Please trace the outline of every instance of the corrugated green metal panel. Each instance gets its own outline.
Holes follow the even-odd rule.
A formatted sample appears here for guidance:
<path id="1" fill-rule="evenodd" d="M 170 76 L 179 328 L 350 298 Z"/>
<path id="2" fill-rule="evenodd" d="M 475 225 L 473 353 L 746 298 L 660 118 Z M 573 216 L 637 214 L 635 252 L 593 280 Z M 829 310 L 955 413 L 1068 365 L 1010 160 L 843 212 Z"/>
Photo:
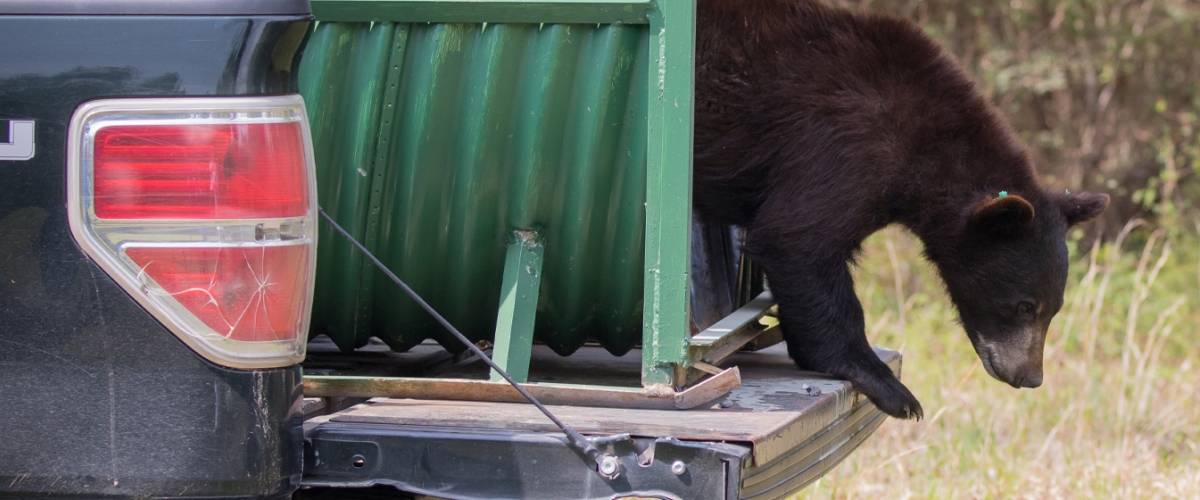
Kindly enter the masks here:
<path id="1" fill-rule="evenodd" d="M 301 88 L 309 111 L 318 168 L 318 195 L 321 205 L 359 239 L 365 239 L 371 180 L 369 175 L 375 147 L 386 69 L 394 31 L 393 26 L 362 23 L 322 24 L 312 34 L 301 68 Z M 323 228 L 320 233 L 320 248 L 313 328 L 322 331 L 344 331 L 350 334 L 333 336 L 341 348 L 351 348 L 362 343 L 353 334 L 361 314 L 359 302 L 362 260 L 349 244 Z"/>
<path id="2" fill-rule="evenodd" d="M 562 354 L 569 353 L 591 337 L 618 354 L 641 342 L 646 175 L 648 34 L 646 25 L 374 23 L 321 23 L 311 37 L 301 69 L 302 90 L 309 104 L 316 140 L 321 204 L 471 338 L 487 339 L 494 329 L 506 241 L 514 229 L 535 229 L 546 246 L 536 336 Z M 431 336 L 456 349 L 424 314 L 386 280 L 375 279 L 344 243 L 322 238 L 314 332 L 330 334 L 343 349 L 358 346 L 374 335 L 402 350 Z"/>

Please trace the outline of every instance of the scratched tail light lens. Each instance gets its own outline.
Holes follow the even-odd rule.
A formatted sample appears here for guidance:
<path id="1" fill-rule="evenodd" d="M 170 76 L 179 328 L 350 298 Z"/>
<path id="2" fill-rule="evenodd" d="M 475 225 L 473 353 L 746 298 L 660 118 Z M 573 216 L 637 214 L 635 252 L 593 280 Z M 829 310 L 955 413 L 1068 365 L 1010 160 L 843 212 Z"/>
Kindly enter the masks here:
<path id="1" fill-rule="evenodd" d="M 283 245 L 246 247 L 130 247 L 124 252 L 155 285 L 149 292 L 171 298 L 216 333 L 232 340 L 257 342 L 295 339 L 299 335 L 306 299 L 304 291 L 308 289 L 308 245 Z"/>
<path id="2" fill-rule="evenodd" d="M 76 240 L 87 254 L 152 315 L 196 352 L 219 364 L 239 368 L 262 368 L 293 365 L 303 359 L 313 291 L 316 225 L 315 175 L 306 114 L 300 96 L 225 98 L 119 99 L 88 102 L 76 110 L 69 131 L 68 191 L 69 221 Z"/>

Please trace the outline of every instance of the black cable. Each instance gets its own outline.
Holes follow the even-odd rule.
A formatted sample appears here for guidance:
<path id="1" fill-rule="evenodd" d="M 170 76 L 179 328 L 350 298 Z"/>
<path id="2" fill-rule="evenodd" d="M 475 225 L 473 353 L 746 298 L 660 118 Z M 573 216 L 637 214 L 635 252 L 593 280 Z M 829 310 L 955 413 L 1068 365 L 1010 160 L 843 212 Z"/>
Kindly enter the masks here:
<path id="1" fill-rule="evenodd" d="M 382 272 L 459 341 L 500 375 L 531 404 L 533 405 L 559 428 L 568 438 L 572 446 L 589 458 L 599 463 L 600 459 L 600 452 L 590 440 L 556 417 L 538 400 L 530 394 L 505 371 L 430 305 L 414 290 L 395 274 L 368 249 L 326 213 L 323 208 L 319 208 L 320 215 L 340 234 L 349 241 L 372 262 L 374 266 Z"/>

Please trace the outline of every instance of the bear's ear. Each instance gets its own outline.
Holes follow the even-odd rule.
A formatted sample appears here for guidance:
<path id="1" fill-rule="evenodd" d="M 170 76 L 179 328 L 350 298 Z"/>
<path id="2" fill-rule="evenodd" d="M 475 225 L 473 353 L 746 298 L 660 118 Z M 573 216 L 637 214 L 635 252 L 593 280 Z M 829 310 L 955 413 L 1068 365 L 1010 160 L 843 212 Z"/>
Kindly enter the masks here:
<path id="1" fill-rule="evenodd" d="M 1097 216 L 1106 208 L 1109 203 L 1110 199 L 1109 195 L 1102 193 L 1081 192 L 1068 194 L 1061 202 L 1062 211 L 1069 225 L 1075 225 L 1089 220 Z"/>
<path id="2" fill-rule="evenodd" d="M 1009 194 L 1002 192 L 1000 197 L 995 197 L 981 203 L 975 207 L 971 215 L 970 222 L 972 227 L 978 230 L 1001 235 L 1011 235 L 1028 225 L 1035 218 L 1035 210 L 1032 204 L 1021 196 Z"/>

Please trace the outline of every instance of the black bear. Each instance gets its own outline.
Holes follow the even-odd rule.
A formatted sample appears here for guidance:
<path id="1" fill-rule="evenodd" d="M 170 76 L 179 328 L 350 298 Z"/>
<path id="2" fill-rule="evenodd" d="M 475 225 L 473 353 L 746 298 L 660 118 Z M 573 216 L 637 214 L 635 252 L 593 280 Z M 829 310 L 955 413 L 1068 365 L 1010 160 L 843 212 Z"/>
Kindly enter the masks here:
<path id="1" fill-rule="evenodd" d="M 917 27 L 906 20 L 856 13 L 803 0 L 700 0 L 698 4 L 694 205 L 703 219 L 747 228 L 747 252 L 763 266 L 777 302 L 790 355 L 800 367 L 829 373 L 849 380 L 885 413 L 902 418 L 921 418 L 921 404 L 872 352 L 864 333 L 864 319 L 848 267 L 864 238 L 893 222 L 907 227 L 923 241 L 927 258 L 937 266 L 969 338 L 989 374 L 1015 387 L 1037 387 L 1042 381 L 1042 349 L 1049 322 L 1062 305 L 1068 264 L 1065 237 L 1068 227 L 1096 216 L 1109 202 L 1105 194 L 1053 192 L 1040 186 L 1028 155 L 1005 122 L 975 88 L 963 69 Z"/>

